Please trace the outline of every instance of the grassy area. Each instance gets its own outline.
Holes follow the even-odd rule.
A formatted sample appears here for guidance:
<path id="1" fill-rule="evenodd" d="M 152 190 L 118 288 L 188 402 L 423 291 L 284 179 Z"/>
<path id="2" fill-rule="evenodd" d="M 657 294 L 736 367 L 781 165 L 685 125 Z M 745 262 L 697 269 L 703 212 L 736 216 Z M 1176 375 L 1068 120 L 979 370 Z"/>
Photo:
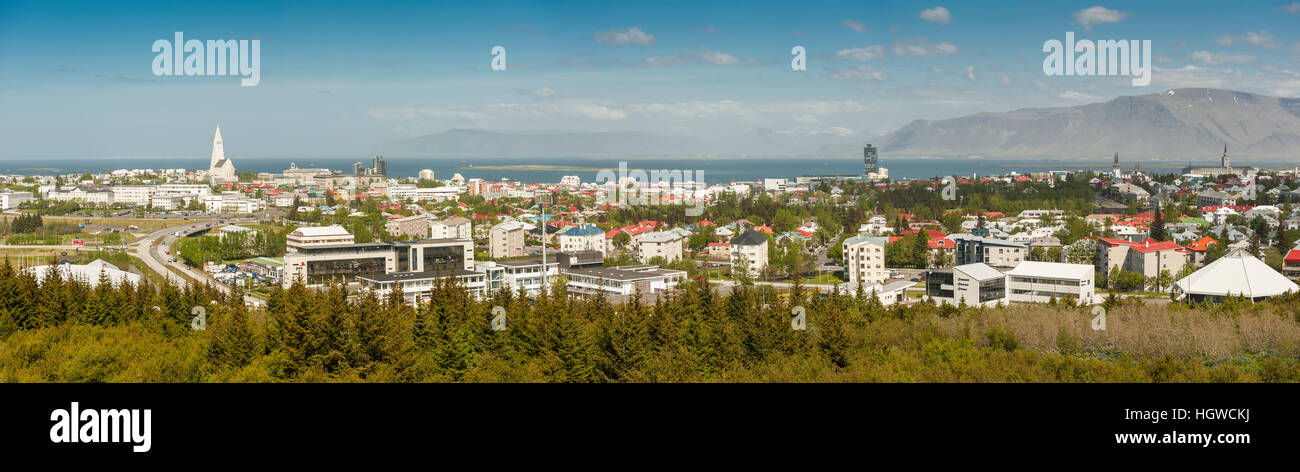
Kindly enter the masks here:
<path id="1" fill-rule="evenodd" d="M 847 281 L 833 274 L 821 274 L 814 277 L 804 277 L 801 281 L 802 283 L 815 284 L 823 284 L 827 285 L 832 284 L 841 284 L 847 282 Z"/>

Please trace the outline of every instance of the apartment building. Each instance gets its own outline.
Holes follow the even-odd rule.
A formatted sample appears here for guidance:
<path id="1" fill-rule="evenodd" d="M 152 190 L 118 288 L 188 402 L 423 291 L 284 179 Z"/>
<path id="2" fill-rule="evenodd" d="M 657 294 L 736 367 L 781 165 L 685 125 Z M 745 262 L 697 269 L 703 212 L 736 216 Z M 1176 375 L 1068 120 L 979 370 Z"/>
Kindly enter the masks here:
<path id="1" fill-rule="evenodd" d="M 637 252 L 639 261 L 644 264 L 657 257 L 662 257 L 668 264 L 682 259 L 684 248 L 684 239 L 679 233 L 671 231 L 657 231 L 644 234 L 639 240 Z"/>
<path id="2" fill-rule="evenodd" d="M 1098 238 L 1095 269 L 1108 277 L 1111 269 L 1117 267 L 1122 271 L 1135 272 L 1147 278 L 1158 277 L 1162 271 L 1168 271 L 1171 277 L 1177 275 L 1188 262 L 1189 250 L 1172 241 L 1158 241 L 1149 238 L 1139 242 L 1110 238 Z"/>
<path id="3" fill-rule="evenodd" d="M 149 205 L 157 190 L 157 186 L 143 185 L 116 185 L 111 187 L 114 203 L 141 205 Z"/>
<path id="4" fill-rule="evenodd" d="M 389 234 L 400 237 L 406 237 L 414 239 L 422 239 L 430 237 L 430 229 L 429 218 L 423 215 L 415 215 L 406 217 L 390 218 L 385 224 L 385 229 Z"/>
<path id="5" fill-rule="evenodd" d="M 605 231 L 593 225 L 571 226 L 558 235 L 558 239 L 561 251 L 567 252 L 588 251 L 598 251 L 603 258 L 606 253 Z"/>
<path id="6" fill-rule="evenodd" d="M 953 250 L 955 265 L 961 265 L 983 263 L 993 266 L 1002 267 L 1012 267 L 1025 260 L 1029 252 L 1028 246 L 1024 244 L 1001 239 L 977 236 L 965 233 L 948 235 L 948 239 L 952 240 L 955 246 Z"/>
<path id="7" fill-rule="evenodd" d="M 525 234 L 524 224 L 518 222 L 504 222 L 492 227 L 489 234 L 489 255 L 495 259 L 524 256 Z"/>
<path id="8" fill-rule="evenodd" d="M 734 268 L 747 268 L 751 276 L 757 276 L 768 264 L 768 240 L 767 236 L 750 228 L 730 240 L 730 262 Z"/>
<path id="9" fill-rule="evenodd" d="M 859 235 L 846 239 L 843 243 L 842 248 L 846 264 L 845 271 L 850 284 L 884 284 L 888 279 L 888 270 L 885 266 L 885 247 L 888 242 L 888 237 L 876 237 L 864 235 Z"/>
<path id="10" fill-rule="evenodd" d="M 441 220 L 433 221 L 430 225 L 430 238 L 435 239 L 473 239 L 472 222 L 464 217 L 454 216 Z"/>

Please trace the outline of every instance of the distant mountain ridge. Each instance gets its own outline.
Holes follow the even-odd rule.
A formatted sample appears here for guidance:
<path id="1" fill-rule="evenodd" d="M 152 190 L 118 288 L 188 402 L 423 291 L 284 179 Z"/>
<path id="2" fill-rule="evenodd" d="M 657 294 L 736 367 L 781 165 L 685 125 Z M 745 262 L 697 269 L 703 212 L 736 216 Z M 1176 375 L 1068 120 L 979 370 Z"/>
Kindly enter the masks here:
<path id="1" fill-rule="evenodd" d="M 1204 160 L 1216 157 L 1226 143 L 1234 158 L 1246 160 L 1292 158 L 1300 157 L 1300 99 L 1275 97 L 1220 89 L 1187 88 L 1146 95 L 1121 97 L 1105 102 L 1069 107 L 1021 109 L 1009 112 L 976 114 L 947 120 L 917 120 L 877 140 L 882 154 L 943 156 L 1034 157 L 1106 158 L 1115 152 L 1136 158 Z"/>

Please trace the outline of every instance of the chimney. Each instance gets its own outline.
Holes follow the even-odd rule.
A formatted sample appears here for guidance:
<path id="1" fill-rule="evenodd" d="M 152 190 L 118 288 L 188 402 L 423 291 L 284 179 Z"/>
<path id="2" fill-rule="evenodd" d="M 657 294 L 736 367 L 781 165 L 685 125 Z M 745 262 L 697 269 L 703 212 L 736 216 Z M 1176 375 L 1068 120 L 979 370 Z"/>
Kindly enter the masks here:
<path id="1" fill-rule="evenodd" d="M 1148 239 L 1144 241 L 1144 243 L 1146 248 L 1149 248 L 1150 244 L 1150 239 Z"/>

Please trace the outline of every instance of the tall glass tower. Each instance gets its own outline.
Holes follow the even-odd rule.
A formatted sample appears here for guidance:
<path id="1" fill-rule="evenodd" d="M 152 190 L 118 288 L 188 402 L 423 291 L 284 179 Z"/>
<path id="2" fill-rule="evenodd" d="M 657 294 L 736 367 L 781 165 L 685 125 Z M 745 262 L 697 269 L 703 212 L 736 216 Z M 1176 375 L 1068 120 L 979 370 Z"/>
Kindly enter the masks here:
<path id="1" fill-rule="evenodd" d="M 879 171 L 877 152 L 876 148 L 871 144 L 867 144 L 864 148 L 864 170 L 863 174 L 864 178 L 869 174 L 874 173 L 878 173 Z"/>

